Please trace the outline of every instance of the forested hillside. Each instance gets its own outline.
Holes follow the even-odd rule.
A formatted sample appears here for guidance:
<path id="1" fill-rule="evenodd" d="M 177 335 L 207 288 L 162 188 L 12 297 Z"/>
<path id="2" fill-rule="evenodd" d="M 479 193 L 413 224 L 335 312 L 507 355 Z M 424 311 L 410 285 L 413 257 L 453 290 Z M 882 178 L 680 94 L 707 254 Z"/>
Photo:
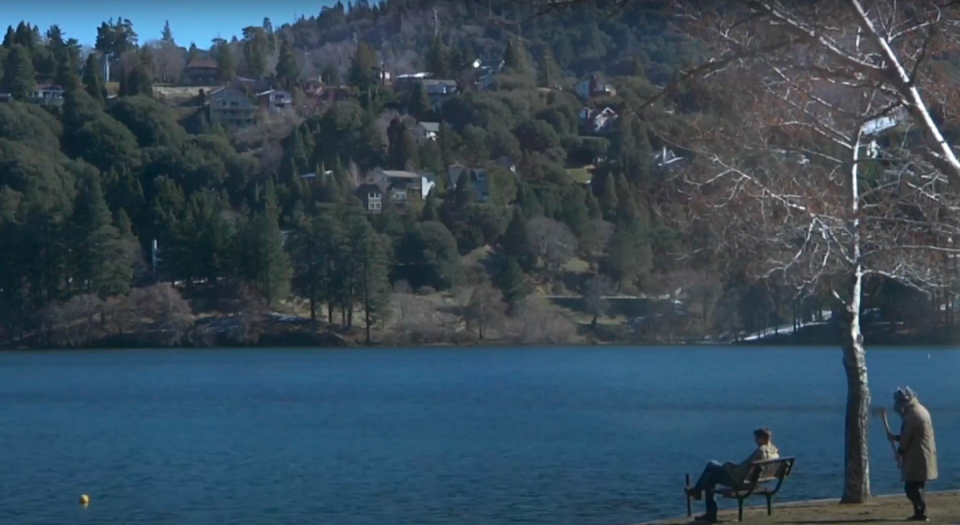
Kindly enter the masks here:
<path id="1" fill-rule="evenodd" d="M 0 91 L 12 95 L 0 105 L 0 341 L 42 345 L 82 345 L 111 338 L 129 343 L 130 332 L 166 343 L 212 344 L 228 331 L 230 343 L 256 342 L 262 332 L 304 325 L 309 333 L 337 331 L 363 339 L 439 342 L 497 339 L 514 342 L 567 342 L 584 339 L 677 340 L 740 333 L 819 314 L 830 306 L 815 299 L 799 302 L 783 289 L 747 281 L 742 267 L 697 256 L 697 247 L 711 240 L 683 235 L 673 227 L 678 204 L 670 155 L 685 153 L 662 138 L 659 130 L 682 130 L 691 114 L 723 119 L 724 105 L 694 83 L 653 104 L 643 104 L 683 66 L 696 60 L 697 45 L 674 28 L 658 2 L 597 2 L 546 14 L 515 1 L 391 0 L 335 7 L 276 29 L 269 21 L 242 29 L 243 39 L 214 42 L 209 51 L 176 43 L 176 28 L 165 27 L 161 39 L 141 44 L 130 20 L 112 20 L 101 25 L 96 51 L 84 59 L 80 46 L 53 27 L 43 34 L 27 20 L 9 29 L 0 52 Z M 204 90 L 188 102 L 167 102 L 161 89 L 177 84 L 185 65 L 206 57 L 216 62 L 221 85 L 241 75 L 292 93 L 294 110 L 258 112 L 255 124 L 237 128 L 212 121 Z M 362 186 L 377 169 L 413 172 L 436 184 L 423 201 L 371 211 Z M 436 105 L 422 86 L 397 90 L 377 77 L 378 66 L 394 75 L 419 71 L 458 81 L 459 92 Z M 489 175 L 490 195 L 476 195 L 473 184 L 454 184 L 447 174 L 460 165 Z M 504 61 L 494 85 L 475 89 L 475 59 Z M 306 81 L 319 78 L 348 96 L 310 105 Z M 584 98 L 576 94 L 576 82 L 594 72 L 616 89 Z M 608 108 L 616 115 L 604 133 L 585 132 L 583 118 Z M 47 83 L 62 86 L 62 102 L 47 104 L 30 95 Z M 439 123 L 435 138 L 418 140 L 410 123 Z M 109 79 L 103 79 L 103 53 L 113 62 Z M 563 298 L 577 298 L 576 304 L 561 307 Z"/>

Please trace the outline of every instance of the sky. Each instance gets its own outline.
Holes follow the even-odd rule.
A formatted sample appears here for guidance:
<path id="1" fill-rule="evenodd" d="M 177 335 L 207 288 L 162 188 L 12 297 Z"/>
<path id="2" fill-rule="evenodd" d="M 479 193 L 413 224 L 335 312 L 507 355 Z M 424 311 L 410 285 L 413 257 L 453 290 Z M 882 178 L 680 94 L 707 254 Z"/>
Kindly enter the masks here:
<path id="1" fill-rule="evenodd" d="M 235 35 L 239 38 L 243 27 L 262 24 L 264 17 L 269 17 L 274 27 L 291 22 L 300 15 L 309 16 L 318 14 L 323 6 L 333 4 L 337 0 L 270 0 L 264 1 L 240 0 L 92 0 L 85 2 L 70 0 L 0 0 L 0 30 L 4 31 L 7 25 L 16 26 L 21 20 L 40 26 L 42 34 L 51 25 L 58 24 L 68 38 L 77 38 L 81 44 L 92 46 L 95 41 L 97 27 L 104 21 L 121 16 L 131 20 L 141 44 L 160 37 L 165 21 L 169 20 L 176 42 L 184 47 L 194 42 L 202 49 L 209 48 L 213 39 L 219 36 L 228 40 Z"/>

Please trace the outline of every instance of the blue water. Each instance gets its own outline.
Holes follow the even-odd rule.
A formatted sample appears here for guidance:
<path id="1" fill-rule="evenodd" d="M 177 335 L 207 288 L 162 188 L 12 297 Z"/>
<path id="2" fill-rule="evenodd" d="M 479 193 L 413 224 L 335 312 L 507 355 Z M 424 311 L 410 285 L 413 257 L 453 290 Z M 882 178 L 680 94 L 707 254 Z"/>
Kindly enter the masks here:
<path id="1" fill-rule="evenodd" d="M 250 350 L 0 353 L 0 524 L 261 525 L 330 523 L 335 525 L 476 524 L 624 525 L 683 513 L 683 473 L 697 473 L 708 459 L 740 460 L 751 451 L 751 429 L 770 425 L 783 453 L 799 456 L 794 475 L 784 486 L 783 499 L 838 497 L 841 491 L 844 381 L 838 349 L 591 349 Z M 877 351 L 868 354 L 875 403 L 888 404 L 893 387 L 908 382 L 934 414 L 943 476 L 932 488 L 960 488 L 960 382 L 960 351 Z M 871 450 L 874 493 L 895 492 L 901 488 L 881 424 L 873 421 Z M 80 508 L 75 499 L 85 492 L 93 498 L 90 507 Z"/>

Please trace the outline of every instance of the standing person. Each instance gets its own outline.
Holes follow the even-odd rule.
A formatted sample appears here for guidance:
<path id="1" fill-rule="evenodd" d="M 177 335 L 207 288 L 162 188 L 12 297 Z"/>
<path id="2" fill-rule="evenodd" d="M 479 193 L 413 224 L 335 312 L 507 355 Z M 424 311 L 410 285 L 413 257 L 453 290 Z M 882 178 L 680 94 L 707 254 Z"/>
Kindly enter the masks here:
<path id="1" fill-rule="evenodd" d="M 938 474 L 937 455 L 933 424 L 929 411 L 919 401 L 915 393 L 908 387 L 898 388 L 894 394 L 894 410 L 902 417 L 902 424 L 899 436 L 888 432 L 888 439 L 899 443 L 898 452 L 902 460 L 901 475 L 906 495 L 914 507 L 914 514 L 907 520 L 914 521 L 927 521 L 924 493 L 927 481 L 937 480 Z"/>
<path id="2" fill-rule="evenodd" d="M 706 495 L 706 514 L 697 517 L 697 521 L 716 523 L 718 510 L 715 498 L 715 490 L 717 485 L 732 487 L 741 484 L 748 473 L 753 462 L 762 460 L 779 458 L 779 452 L 777 448 L 772 442 L 772 433 L 769 428 L 764 427 L 754 431 L 754 441 L 756 448 L 751 455 L 739 464 L 730 462 L 722 464 L 716 460 L 708 463 L 700 477 L 694 486 L 685 488 L 687 495 L 699 501 L 705 491 Z"/>

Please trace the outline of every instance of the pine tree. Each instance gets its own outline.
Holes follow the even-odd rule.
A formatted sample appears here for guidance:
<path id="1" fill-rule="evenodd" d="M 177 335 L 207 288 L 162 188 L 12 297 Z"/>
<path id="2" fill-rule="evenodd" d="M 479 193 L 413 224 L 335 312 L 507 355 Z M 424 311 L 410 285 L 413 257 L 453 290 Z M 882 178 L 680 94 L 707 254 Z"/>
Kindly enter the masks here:
<path id="1" fill-rule="evenodd" d="M 6 33 L 1 46 L 9 50 L 14 46 L 16 37 L 15 32 L 13 27 L 8 25 Z"/>
<path id="2" fill-rule="evenodd" d="M 174 43 L 174 39 L 170 24 L 168 20 L 167 20 L 162 31 L 162 41 L 168 43 Z"/>
<path id="3" fill-rule="evenodd" d="M 539 73 L 539 82 L 543 87 L 552 88 L 556 88 L 560 83 L 562 79 L 562 71 L 559 65 L 554 58 L 552 53 L 549 49 L 545 49 L 541 63 Z"/>
<path id="4" fill-rule="evenodd" d="M 29 50 L 21 45 L 17 44 L 12 47 L 5 60 L 3 75 L 3 84 L 4 90 L 12 94 L 15 99 L 22 100 L 26 99 L 33 90 L 36 84 L 34 67 L 32 61 Z"/>
<path id="5" fill-rule="evenodd" d="M 130 73 L 120 80 L 122 80 L 120 91 L 120 96 L 130 96 L 143 95 L 151 97 L 153 93 L 152 80 L 150 75 L 141 64 L 137 64 L 133 68 Z"/>
<path id="6" fill-rule="evenodd" d="M 532 259 L 533 253 L 531 249 L 527 232 L 527 223 L 523 213 L 519 208 L 514 208 L 512 218 L 500 240 L 504 255 L 518 263 L 522 267 L 528 268 L 532 267 L 533 260 Z"/>
<path id="7" fill-rule="evenodd" d="M 518 74 L 525 73 L 527 69 L 526 62 L 525 51 L 521 43 L 514 39 L 510 39 L 507 44 L 503 55 L 504 67 L 514 73 Z"/>
<path id="8" fill-rule="evenodd" d="M 75 227 L 73 252 L 75 273 L 74 280 L 84 290 L 97 295 L 101 298 L 126 293 L 132 280 L 132 265 L 128 257 L 117 257 L 117 253 L 128 253 L 124 248 L 120 233 L 113 223 L 110 212 L 105 202 L 99 181 L 96 177 L 91 177 L 82 185 L 74 215 L 73 222 Z"/>
<path id="9" fill-rule="evenodd" d="M 503 294 L 505 302 L 513 309 L 525 298 L 528 292 L 526 287 L 524 274 L 516 259 L 509 257 L 504 260 L 503 267 L 499 275 L 499 286 Z"/>
<path id="10" fill-rule="evenodd" d="M 433 117 L 433 105 L 430 100 L 427 91 L 421 82 L 417 82 L 409 92 L 408 112 L 412 115 L 419 121 L 423 121 L 428 120 Z"/>
<path id="11" fill-rule="evenodd" d="M 593 192 L 589 187 L 585 194 L 585 202 L 590 219 L 601 219 L 603 215 L 602 209 L 599 201 Z"/>
<path id="12" fill-rule="evenodd" d="M 438 34 L 433 40 L 430 47 L 427 51 L 425 59 L 425 67 L 427 71 L 433 74 L 434 78 L 448 78 L 449 74 L 449 67 L 450 61 L 448 52 Z"/>
<path id="13" fill-rule="evenodd" d="M 412 134 L 399 118 L 395 117 L 391 122 L 388 128 L 388 138 L 389 142 L 388 155 L 389 164 L 392 169 L 401 170 L 411 169 L 415 170 L 419 168 L 419 162 L 417 146 Z"/>
<path id="14" fill-rule="evenodd" d="M 292 45 L 289 39 L 284 38 L 281 44 L 276 71 L 276 76 L 287 89 L 291 89 L 299 79 L 300 75 L 300 67 L 295 56 Z"/>
<path id="15" fill-rule="evenodd" d="M 214 47 L 213 53 L 218 69 L 220 80 L 225 81 L 231 81 L 236 75 L 236 60 L 230 45 L 226 42 L 222 40 L 218 40 Z"/>
<path id="16" fill-rule="evenodd" d="M 376 55 L 373 50 L 367 42 L 361 41 L 358 46 L 349 68 L 348 79 L 351 85 L 363 91 L 367 90 L 376 84 L 377 80 L 376 73 L 374 69 L 377 65 Z"/>
<path id="17" fill-rule="evenodd" d="M 252 217 L 247 227 L 243 262 L 246 268 L 245 276 L 257 288 L 270 306 L 288 295 L 291 273 L 289 261 L 283 246 L 283 236 L 279 223 L 279 211 L 277 203 L 276 190 L 272 181 L 268 181 L 264 195 L 264 207 Z"/>
<path id="18" fill-rule="evenodd" d="M 579 186 L 571 185 L 564 191 L 561 203 L 560 211 L 557 215 L 557 219 L 563 222 L 578 236 L 583 235 L 587 230 L 590 217 L 583 194 L 584 192 Z"/>
<path id="19" fill-rule="evenodd" d="M 605 220 L 612 221 L 615 219 L 618 206 L 618 202 L 617 189 L 613 175 L 608 172 L 604 177 L 602 198 L 600 200 L 600 206 Z"/>

